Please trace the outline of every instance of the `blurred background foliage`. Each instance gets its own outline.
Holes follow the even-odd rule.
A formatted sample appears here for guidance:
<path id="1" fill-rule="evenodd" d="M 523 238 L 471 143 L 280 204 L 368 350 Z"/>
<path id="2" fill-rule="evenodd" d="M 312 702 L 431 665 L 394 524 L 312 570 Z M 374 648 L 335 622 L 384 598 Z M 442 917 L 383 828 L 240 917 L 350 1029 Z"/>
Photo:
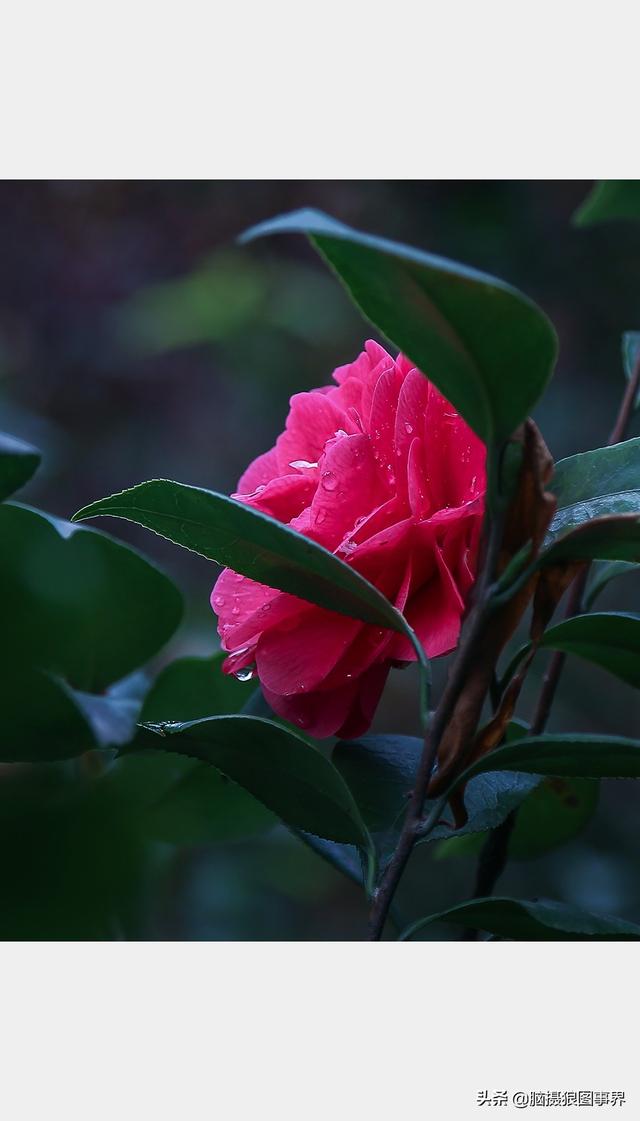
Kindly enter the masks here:
<path id="1" fill-rule="evenodd" d="M 623 386 L 620 344 L 622 331 L 640 328 L 640 226 L 625 221 L 576 230 L 569 220 L 592 184 L 572 181 L 158 182 L 15 182 L 0 184 L 0 426 L 43 450 L 43 466 L 18 498 L 65 518 L 88 501 L 158 475 L 231 493 L 246 463 L 271 445 L 283 426 L 290 394 L 327 382 L 333 367 L 355 358 L 369 332 L 346 297 L 301 238 L 282 238 L 240 249 L 234 238 L 252 223 L 294 207 L 311 204 L 353 225 L 474 265 L 512 282 L 537 300 L 553 320 L 561 340 L 557 376 L 535 414 L 555 458 L 605 443 Z M 182 835 L 149 845 L 117 782 L 100 786 L 100 795 L 86 800 L 59 768 L 2 768 L 0 775 L 0 936 L 54 938 L 261 939 L 346 939 L 362 937 L 365 910 L 360 891 L 264 814 L 240 827 L 249 808 L 237 806 L 239 828 L 204 841 L 196 823 Z M 500 888 L 518 897 L 547 896 L 640 921 L 636 785 L 604 782 L 593 817 L 594 791 L 586 788 L 575 813 L 588 819 L 581 833 L 557 850 L 520 842 Z M 216 571 L 211 565 L 121 522 L 107 528 L 163 565 L 186 595 L 186 619 L 153 671 L 180 655 L 210 655 L 218 646 L 208 599 Z M 593 667 L 570 658 L 550 728 L 638 735 L 638 694 Z M 472 844 L 449 851 L 446 843 L 418 849 L 397 900 L 408 916 L 441 909 L 471 894 L 476 855 Z M 417 732 L 415 677 L 410 670 L 393 673 L 374 726 L 377 731 Z M 629 574 L 610 585 L 600 601 L 605 608 L 640 609 L 640 580 Z M 521 715 L 526 716 L 545 664 L 540 656 L 526 688 Z"/>

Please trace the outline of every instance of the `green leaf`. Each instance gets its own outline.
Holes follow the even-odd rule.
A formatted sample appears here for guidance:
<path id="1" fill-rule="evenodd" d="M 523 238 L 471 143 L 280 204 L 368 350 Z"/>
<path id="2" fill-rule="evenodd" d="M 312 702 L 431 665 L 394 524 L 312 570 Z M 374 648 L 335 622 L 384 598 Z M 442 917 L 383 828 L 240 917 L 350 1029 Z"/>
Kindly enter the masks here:
<path id="1" fill-rule="evenodd" d="M 75 690 L 65 686 L 67 692 L 84 715 L 92 730 L 97 745 L 101 747 L 121 747 L 132 740 L 136 732 L 143 698 L 148 686 L 148 679 L 144 673 L 136 673 L 112 686 L 103 694 L 97 695 Z"/>
<path id="2" fill-rule="evenodd" d="M 249 792 L 290 826 L 331 840 L 370 847 L 368 833 L 348 787 L 333 764 L 305 740 L 271 721 L 242 715 L 234 715 L 174 724 L 151 726 L 149 732 L 156 732 L 164 738 L 158 739 L 153 735 L 140 737 L 139 747 L 152 746 L 210 763 Z"/>
<path id="3" fill-rule="evenodd" d="M 294 834 L 317 854 L 339 871 L 358 885 L 363 886 L 364 880 L 362 862 L 359 857 L 359 851 L 354 845 L 340 844 L 326 840 L 313 834 L 293 829 Z"/>
<path id="4" fill-rule="evenodd" d="M 338 742 L 333 752 L 332 759 L 353 793 L 363 817 L 371 831 L 384 830 L 392 826 L 402 817 L 414 785 L 415 777 L 424 742 L 419 738 L 401 735 L 371 735 L 355 740 Z"/>
<path id="5" fill-rule="evenodd" d="M 214 492 L 165 480 L 152 480 L 91 504 L 74 515 L 74 521 L 105 514 L 135 522 L 188 549 L 271 587 L 294 595 L 325 608 L 409 635 L 414 642 L 413 634 L 401 616 L 384 596 L 353 569 L 310 539 L 246 505 Z"/>
<path id="6" fill-rule="evenodd" d="M 242 683 L 221 670 L 227 655 L 221 652 L 209 657 L 184 657 L 173 661 L 161 671 L 146 696 L 140 718 L 141 722 L 180 721 L 194 720 L 205 717 L 239 712 L 255 692 L 253 683 Z"/>
<path id="7" fill-rule="evenodd" d="M 638 565 L 624 561 L 611 561 L 598 564 L 593 573 L 585 594 L 584 603 L 585 610 L 590 610 L 600 594 L 611 580 L 623 575 L 638 571 Z"/>
<path id="8" fill-rule="evenodd" d="M 97 746 L 98 742 L 87 717 L 69 689 L 62 682 L 46 673 L 34 668 L 7 666 L 0 677 L 0 709 L 2 713 L 2 735 L 0 739 L 0 759 L 3 763 L 24 762 L 45 762 L 73 758 Z"/>
<path id="9" fill-rule="evenodd" d="M 563 844 L 575 837 L 592 818 L 598 803 L 599 783 L 591 779 L 547 777 L 529 794 L 520 807 L 509 842 L 509 856 L 518 859 L 531 859 Z"/>
<path id="10" fill-rule="evenodd" d="M 305 233 L 334 270 L 365 317 L 398 347 L 428 376 L 486 443 L 500 442 L 509 437 L 534 406 L 545 387 L 554 366 L 557 346 L 555 331 L 546 316 L 533 302 L 509 285 L 483 273 L 404 245 L 356 231 L 318 211 L 305 209 L 264 222 L 244 234 L 244 241 L 275 233 L 294 232 Z"/>
<path id="11" fill-rule="evenodd" d="M 168 756 L 156 750 L 122 758 L 117 765 L 122 771 L 122 781 L 140 790 L 141 818 L 146 833 L 154 838 L 177 845 L 203 843 L 251 835 L 271 827 L 276 819 L 260 802 L 209 764 L 185 757 Z M 219 653 L 211 657 L 186 657 L 175 660 L 160 673 L 146 697 L 140 719 L 144 721 L 187 721 L 212 716 L 238 712 L 253 694 L 253 687 L 223 673 L 221 668 L 226 655 Z M 163 782 L 165 774 L 170 781 Z"/>
<path id="12" fill-rule="evenodd" d="M 36 668 L 21 666 L 7 666 L 0 677 L 0 710 L 2 714 L 2 736 L 0 740 L 0 762 L 49 762 L 73 758 L 97 747 L 121 746 L 133 739 L 141 702 L 141 674 L 118 683 L 102 695 L 95 695 L 71 689 L 64 681 Z"/>
<path id="13" fill-rule="evenodd" d="M 551 523 L 544 544 L 546 550 L 557 544 L 566 548 L 568 535 L 572 538 L 575 531 L 580 530 L 587 525 L 596 525 L 606 519 L 635 516 L 640 515 L 640 490 L 629 490 L 616 494 L 609 494 L 586 501 L 576 503 L 558 510 Z M 614 539 L 618 528 L 614 526 Z M 599 559 L 609 559 L 605 556 Z"/>
<path id="14" fill-rule="evenodd" d="M 587 614 L 568 618 L 547 630 L 540 645 L 571 654 L 575 654 L 590 662 L 597 664 L 623 681 L 635 687 L 640 687 L 640 616 L 629 613 L 608 612 Z"/>
<path id="15" fill-rule="evenodd" d="M 383 735 L 370 735 L 355 741 L 338 742 L 331 757 L 352 791 L 364 819 L 383 855 L 387 855 L 400 829 L 407 804 L 415 783 L 415 778 L 424 742 L 416 737 Z M 420 843 L 450 838 L 488 830 L 499 825 L 539 782 L 539 778 L 530 774 L 497 773 L 479 775 L 465 788 L 464 799 L 468 819 L 465 825 L 456 830 L 452 820 L 438 825 Z M 426 816 L 436 803 L 428 801 L 425 807 Z"/>
<path id="16" fill-rule="evenodd" d="M 597 506 L 599 514 L 623 512 L 619 509 L 620 496 L 626 492 L 631 492 L 636 503 L 634 510 L 640 508 L 637 497 L 640 493 L 640 438 L 633 438 L 614 445 L 595 449 L 568 457 L 556 463 L 550 488 L 557 498 L 560 515 L 564 509 L 591 502 L 595 499 L 606 498 L 611 500 L 610 508 L 604 505 Z M 588 511 L 581 520 L 587 520 L 592 516 Z"/>
<path id="17" fill-rule="evenodd" d="M 640 220 L 640 180 L 603 180 L 598 182 L 573 216 L 573 224 L 582 227 L 605 221 L 620 219 Z"/>
<path id="18" fill-rule="evenodd" d="M 518 813 L 508 843 L 509 859 L 532 859 L 569 841 L 584 828 L 595 812 L 599 793 L 599 783 L 591 779 L 550 777 L 541 779 L 537 776 L 515 775 L 511 777 L 534 779 L 534 788 L 520 798 Z M 482 848 L 483 840 L 481 834 L 459 830 L 448 839 L 443 839 L 435 857 L 439 860 L 475 854 Z M 467 790 L 483 778 L 499 778 L 499 774 L 472 778 Z"/>
<path id="19" fill-rule="evenodd" d="M 251 836 L 272 827 L 277 821 L 276 817 L 259 801 L 241 787 L 227 778 L 212 766 L 196 763 L 162 796 L 148 808 L 142 818 L 145 832 L 159 840 L 176 845 L 192 845 Z"/>
<path id="20" fill-rule="evenodd" d="M 23 486 L 32 476 L 40 463 L 41 457 L 39 451 L 30 445 L 8 434 L 0 432 L 0 501 L 4 501 L 8 497 Z"/>
<path id="21" fill-rule="evenodd" d="M 558 776 L 574 776 L 590 778 L 640 778 L 640 741 L 621 737 L 571 733 L 534 736 L 510 743 L 489 753 L 468 768 L 454 782 L 454 787 L 467 781 L 475 775 L 490 771 L 516 771 L 534 774 Z"/>
<path id="22" fill-rule="evenodd" d="M 453 839 L 490 830 L 502 824 L 512 811 L 520 806 L 535 789 L 540 781 L 539 776 L 528 773 L 496 773 L 492 772 L 475 776 L 464 789 L 464 801 L 468 819 L 464 825 L 454 830 L 451 825 L 441 824 L 435 827 L 420 843 Z"/>
<path id="23" fill-rule="evenodd" d="M 629 331 L 622 334 L 622 356 L 624 373 L 627 380 L 631 380 L 635 373 L 636 365 L 640 357 L 640 331 Z M 635 408 L 640 407 L 640 389 L 634 402 Z"/>
<path id="24" fill-rule="evenodd" d="M 173 633 L 182 615 L 181 595 L 167 577 L 134 550 L 97 531 L 73 525 L 24 506 L 4 503 L 0 508 L 0 581 L 3 591 L 3 638 L 14 662 L 45 669 L 68 680 L 77 689 L 96 693 L 132 672 L 154 655 Z"/>
<path id="25" fill-rule="evenodd" d="M 598 502 L 606 504 L 609 499 L 599 499 L 593 503 L 571 508 L 577 516 L 577 523 L 571 528 L 571 517 L 563 533 L 560 529 L 556 538 L 550 537 L 547 542 L 548 547 L 541 553 L 536 563 L 536 568 L 573 560 L 622 560 L 635 563 L 640 561 L 640 516 L 632 514 L 617 516 L 598 516 L 596 506 Z M 635 499 L 629 505 L 635 506 Z M 582 520 L 589 517 L 594 520 Z"/>
<path id="26" fill-rule="evenodd" d="M 564 904 L 548 900 L 527 901 L 502 897 L 490 897 L 466 902 L 419 920 L 407 928 L 401 936 L 401 940 L 407 940 L 433 922 L 445 922 L 485 931 L 504 939 L 529 941 L 636 940 L 640 939 L 640 926 L 614 917 L 598 915 Z"/>
<path id="27" fill-rule="evenodd" d="M 569 457 L 557 463 L 551 487 L 558 500 L 558 509 L 549 528 L 540 563 L 550 563 L 560 559 L 635 559 L 640 553 L 633 525 L 638 519 L 631 516 L 640 514 L 640 438 L 634 438 L 612 446 L 596 449 Z"/>

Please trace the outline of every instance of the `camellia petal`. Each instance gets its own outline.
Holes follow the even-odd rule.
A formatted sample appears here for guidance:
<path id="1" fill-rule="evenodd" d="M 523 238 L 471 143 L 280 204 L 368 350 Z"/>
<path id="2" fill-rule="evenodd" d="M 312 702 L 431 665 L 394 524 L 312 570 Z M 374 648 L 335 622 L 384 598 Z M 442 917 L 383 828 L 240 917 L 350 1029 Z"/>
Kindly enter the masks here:
<path id="1" fill-rule="evenodd" d="M 361 573 L 401 610 L 416 631 L 430 658 L 447 653 L 456 645 L 467 600 L 475 575 L 485 503 L 486 477 L 484 446 L 434 386 L 403 356 L 393 359 L 379 343 L 370 340 L 356 360 L 334 371 L 334 384 L 292 396 L 285 430 L 272 449 L 253 462 L 241 478 L 236 497 L 319 542 Z M 266 700 L 276 713 L 317 737 L 358 737 L 368 730 L 392 664 L 414 660 L 415 651 L 404 637 L 314 606 L 225 570 L 214 587 L 211 603 L 219 618 L 218 629 L 227 658 L 224 671 L 245 673 L 255 664 Z"/>

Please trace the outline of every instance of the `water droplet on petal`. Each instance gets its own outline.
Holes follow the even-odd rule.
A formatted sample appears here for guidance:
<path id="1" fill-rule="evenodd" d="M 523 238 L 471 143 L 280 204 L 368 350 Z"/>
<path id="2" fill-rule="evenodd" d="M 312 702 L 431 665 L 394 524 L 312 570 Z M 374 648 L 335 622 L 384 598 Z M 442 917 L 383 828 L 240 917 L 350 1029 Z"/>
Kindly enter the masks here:
<path id="1" fill-rule="evenodd" d="M 233 676 L 240 682 L 243 683 L 251 681 L 256 675 L 256 669 L 254 665 L 250 665 L 242 668 L 236 671 Z"/>
<path id="2" fill-rule="evenodd" d="M 405 430 L 407 434 L 407 435 L 411 435 L 413 432 L 413 427 L 410 423 L 406 422 L 405 423 Z"/>
<path id="3" fill-rule="evenodd" d="M 326 511 L 322 508 L 317 511 L 315 518 L 315 525 L 321 525 L 325 521 L 326 517 Z"/>
<path id="4" fill-rule="evenodd" d="M 289 464 L 290 467 L 298 469 L 314 469 L 318 467 L 318 463 L 304 460 L 300 459 L 300 460 L 291 461 Z"/>
<path id="5" fill-rule="evenodd" d="M 234 616 L 238 616 L 240 613 L 240 609 L 237 605 L 232 608 L 232 610 L 231 614 Z"/>
<path id="6" fill-rule="evenodd" d="M 325 471 L 321 477 L 321 484 L 324 489 L 330 492 L 335 490 L 338 484 L 337 476 L 331 471 Z"/>
<path id="7" fill-rule="evenodd" d="M 345 556 L 351 555 L 357 548 L 357 544 L 351 540 L 347 539 L 341 543 L 336 552 Z"/>
<path id="8" fill-rule="evenodd" d="M 219 607 L 223 607 L 225 602 L 224 596 L 220 595 L 215 595 L 213 601 L 215 606 Z"/>

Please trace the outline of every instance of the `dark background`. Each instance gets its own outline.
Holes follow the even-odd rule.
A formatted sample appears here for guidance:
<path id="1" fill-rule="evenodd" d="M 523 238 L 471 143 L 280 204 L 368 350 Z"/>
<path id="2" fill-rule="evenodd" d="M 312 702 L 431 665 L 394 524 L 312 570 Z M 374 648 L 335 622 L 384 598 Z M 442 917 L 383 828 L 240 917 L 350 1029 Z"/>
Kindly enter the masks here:
<path id="1" fill-rule="evenodd" d="M 285 237 L 241 249 L 234 240 L 249 225 L 285 210 L 311 204 L 363 229 L 408 242 L 496 274 L 523 289 L 547 311 L 561 337 L 557 374 L 535 414 L 555 458 L 604 443 L 623 388 L 619 339 L 623 330 L 640 328 L 640 227 L 620 222 L 578 231 L 569 219 L 592 185 L 578 181 L 153 182 L 4 182 L 0 187 L 0 427 L 37 444 L 45 453 L 43 466 L 19 498 L 65 517 L 91 500 L 157 475 L 230 492 L 248 461 L 271 445 L 284 423 L 290 393 L 327 382 L 334 367 L 354 358 L 371 332 L 301 237 Z M 141 888 L 139 936 L 158 938 L 328 939 L 361 937 L 364 912 L 359 891 L 281 829 L 250 840 L 160 852 L 152 879 Z M 560 849 L 533 860 L 512 862 L 500 885 L 506 894 L 551 897 L 640 920 L 637 789 L 634 784 L 604 783 L 598 812 L 582 834 Z M 578 661 L 570 661 L 551 727 L 637 735 L 638 705 L 634 691 Z M 110 531 L 137 544 L 166 567 L 188 597 L 188 617 L 166 656 L 212 651 L 218 640 L 207 600 L 215 573 L 212 566 L 123 523 L 111 523 Z M 404 889 L 435 911 L 470 894 L 474 857 L 448 857 L 430 845 L 413 860 Z M 378 730 L 415 732 L 414 676 L 395 672 L 375 723 Z M 635 577 L 626 577 L 601 600 L 604 606 L 638 610 L 640 587 Z M 543 665 L 535 667 L 521 710 L 525 717 Z"/>

